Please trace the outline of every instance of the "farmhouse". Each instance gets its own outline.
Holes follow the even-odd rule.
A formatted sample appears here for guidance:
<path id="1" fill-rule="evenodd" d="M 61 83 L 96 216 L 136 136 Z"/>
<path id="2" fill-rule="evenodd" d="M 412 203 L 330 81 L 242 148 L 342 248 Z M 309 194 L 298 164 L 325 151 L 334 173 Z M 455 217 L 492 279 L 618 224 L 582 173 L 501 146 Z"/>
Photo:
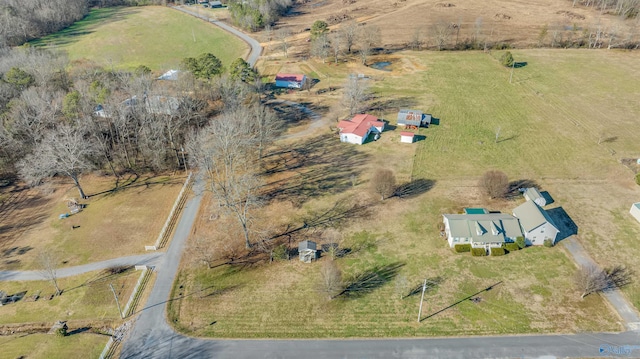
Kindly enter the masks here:
<path id="1" fill-rule="evenodd" d="M 403 143 L 413 143 L 414 141 L 415 134 L 411 132 L 404 132 L 404 131 L 400 133 L 400 142 Z"/>
<path id="2" fill-rule="evenodd" d="M 631 205 L 630 213 L 639 223 L 640 221 L 640 202 L 637 202 Z"/>
<path id="3" fill-rule="evenodd" d="M 522 236 L 522 232 L 517 218 L 508 214 L 498 213 L 489 213 L 485 208 L 475 208 L 465 210 L 465 214 L 443 214 L 443 220 L 445 227 L 445 231 L 449 245 L 453 247 L 457 244 L 470 244 L 474 248 L 484 248 L 488 250 L 501 247 L 503 243 L 515 242 L 516 238 Z"/>
<path id="4" fill-rule="evenodd" d="M 527 201 L 516 208 L 513 211 L 514 216 L 519 218 L 527 245 L 543 245 L 545 240 L 550 240 L 553 245 L 560 230 L 549 216 L 546 211 L 533 201 Z"/>
<path id="5" fill-rule="evenodd" d="M 528 201 L 532 201 L 542 207 L 546 205 L 546 201 L 545 197 L 541 194 L 537 188 L 533 187 L 529 188 L 524 189 L 523 194 L 524 198 Z"/>
<path id="6" fill-rule="evenodd" d="M 343 120 L 338 123 L 338 128 L 340 132 L 340 138 L 341 142 L 353 143 L 361 145 L 372 132 L 376 134 L 382 133 L 384 129 L 385 123 L 374 116 L 366 114 L 358 114 L 349 120 Z"/>
<path id="7" fill-rule="evenodd" d="M 276 87 L 285 88 L 294 88 L 298 89 L 302 88 L 307 80 L 306 75 L 302 74 L 290 74 L 280 73 L 276 75 L 275 83 Z"/>
<path id="8" fill-rule="evenodd" d="M 397 121 L 398 126 L 413 127 L 419 127 L 421 126 L 428 127 L 431 121 L 431 115 L 424 115 L 421 111 L 417 110 L 405 109 L 401 109 L 398 114 Z"/>

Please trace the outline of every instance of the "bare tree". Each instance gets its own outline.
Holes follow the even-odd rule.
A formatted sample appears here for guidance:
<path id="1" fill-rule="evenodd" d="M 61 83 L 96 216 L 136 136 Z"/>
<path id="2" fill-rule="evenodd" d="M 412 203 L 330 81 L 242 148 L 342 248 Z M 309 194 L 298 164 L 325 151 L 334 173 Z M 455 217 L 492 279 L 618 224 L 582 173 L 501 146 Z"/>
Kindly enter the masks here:
<path id="1" fill-rule="evenodd" d="M 411 40 L 409 44 L 412 50 L 421 50 L 422 45 L 423 41 L 423 34 L 422 30 L 418 27 L 416 27 L 412 36 Z"/>
<path id="2" fill-rule="evenodd" d="M 341 256 L 344 252 L 342 245 L 344 237 L 339 231 L 333 228 L 328 228 L 321 234 L 327 246 L 327 251 L 332 259 L 335 259 Z"/>
<path id="3" fill-rule="evenodd" d="M 199 167 L 207 173 L 210 181 L 210 188 L 219 205 L 235 215 L 242 230 L 247 248 L 251 247 L 249 224 L 251 210 L 260 205 L 259 190 L 261 183 L 255 171 L 254 155 L 255 137 L 250 130 L 249 117 L 245 111 L 238 110 L 230 113 L 225 113 L 200 132 L 188 145 L 190 154 Z"/>
<path id="4" fill-rule="evenodd" d="M 377 169 L 371 181 L 371 186 L 372 191 L 380 196 L 382 201 L 389 197 L 393 195 L 396 189 L 396 179 L 394 174 L 392 170 L 386 169 Z"/>
<path id="5" fill-rule="evenodd" d="M 352 115 L 360 111 L 364 101 L 368 98 L 369 94 L 369 88 L 366 79 L 361 79 L 355 76 L 351 76 L 348 80 L 344 87 L 343 100 L 343 105 L 349 110 L 349 114 Z"/>
<path id="6" fill-rule="evenodd" d="M 328 35 L 332 56 L 333 54 L 335 64 L 338 64 L 340 53 L 341 55 L 342 47 L 342 41 L 343 43 L 342 35 L 338 32 L 333 32 Z"/>
<path id="7" fill-rule="evenodd" d="M 577 288 L 582 292 L 581 299 L 590 294 L 606 290 L 609 286 L 606 272 L 594 265 L 584 265 L 576 273 L 574 279 Z"/>
<path id="8" fill-rule="evenodd" d="M 325 64 L 326 58 L 329 54 L 330 48 L 328 37 L 326 34 L 320 34 L 313 39 L 311 45 L 311 55 L 322 59 L 322 62 Z"/>
<path id="9" fill-rule="evenodd" d="M 80 184 L 79 178 L 82 173 L 94 167 L 91 158 L 95 152 L 94 147 L 92 142 L 85 138 L 85 135 L 79 129 L 66 125 L 61 125 L 56 130 L 49 133 L 36 147 L 33 154 L 28 155 L 21 161 L 17 165 L 19 172 L 26 182 L 37 185 L 45 178 L 50 177 L 56 174 L 64 174 L 72 179 L 79 192 L 80 198 L 87 198 Z"/>
<path id="10" fill-rule="evenodd" d="M 432 37 L 435 45 L 439 51 L 443 49 L 449 41 L 453 33 L 453 29 L 450 24 L 442 21 L 440 21 L 431 26 L 431 31 Z"/>
<path id="11" fill-rule="evenodd" d="M 50 282 L 54 286 L 56 291 L 55 294 L 58 295 L 62 292 L 59 286 L 58 281 L 57 269 L 60 261 L 57 255 L 50 251 L 41 251 L 37 258 L 37 263 L 39 267 L 39 272 L 42 277 Z"/>
<path id="12" fill-rule="evenodd" d="M 359 52 L 361 59 L 363 65 L 366 65 L 366 61 L 370 54 L 373 48 L 374 44 L 379 43 L 381 38 L 380 28 L 376 26 L 369 25 L 365 26 L 362 26 L 358 36 L 359 48 Z"/>
<path id="13" fill-rule="evenodd" d="M 270 109 L 256 101 L 250 109 L 250 115 L 253 119 L 252 124 L 253 124 L 252 129 L 258 145 L 258 159 L 262 160 L 264 153 L 265 147 L 274 141 L 283 128 L 283 120 L 279 117 Z"/>
<path id="14" fill-rule="evenodd" d="M 342 39 L 343 39 L 345 44 L 347 48 L 347 52 L 351 54 L 351 49 L 354 44 L 355 43 L 359 33 L 360 27 L 355 21 L 349 21 L 342 24 L 338 30 Z"/>
<path id="15" fill-rule="evenodd" d="M 322 281 L 320 290 L 322 293 L 327 295 L 328 299 L 333 299 L 342 292 L 343 288 L 342 275 L 341 271 L 337 265 L 336 261 L 333 260 L 329 261 L 325 261 L 322 265 L 320 272 Z"/>
<path id="16" fill-rule="evenodd" d="M 276 38 L 280 41 L 281 47 L 284 53 L 285 58 L 289 57 L 288 56 L 288 39 L 291 35 L 291 33 L 290 29 L 286 28 L 281 28 L 276 31 Z"/>
<path id="17" fill-rule="evenodd" d="M 508 192 L 509 184 L 507 175 L 503 172 L 496 170 L 489 170 L 480 178 L 479 185 L 486 194 L 492 198 L 504 198 Z"/>

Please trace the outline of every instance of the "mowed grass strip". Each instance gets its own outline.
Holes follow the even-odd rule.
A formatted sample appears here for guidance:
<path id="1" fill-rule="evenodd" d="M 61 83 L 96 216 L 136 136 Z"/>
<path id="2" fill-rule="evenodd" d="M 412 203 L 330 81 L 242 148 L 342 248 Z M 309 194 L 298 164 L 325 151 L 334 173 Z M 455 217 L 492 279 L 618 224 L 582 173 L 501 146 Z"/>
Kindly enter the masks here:
<path id="1" fill-rule="evenodd" d="M 33 45 L 62 50 L 67 52 L 71 60 L 88 59 L 102 66 L 130 69 L 144 64 L 156 72 L 178 67 L 184 57 L 194 57 L 207 52 L 214 53 L 226 66 L 236 58 L 241 57 L 248 51 L 248 46 L 242 41 L 212 24 L 168 7 L 145 6 L 135 7 L 106 8 L 91 10 L 88 16 L 65 30 L 32 42 Z"/>
<path id="2" fill-rule="evenodd" d="M 92 333 L 85 332 L 64 337 L 59 337 L 55 335 L 43 334 L 30 334 L 6 336 L 0 337 L 1 357 L 8 358 L 63 359 L 71 359 L 98 358 L 108 340 L 108 336 Z"/>
<path id="3" fill-rule="evenodd" d="M 120 319 L 118 308 L 109 284 L 113 284 L 115 290 L 123 307 L 127 302 L 141 273 L 132 269 L 119 274 L 112 274 L 105 271 L 96 271 L 73 277 L 58 279 L 59 286 L 65 292 L 61 295 L 49 300 L 51 295 L 55 293 L 55 287 L 48 281 L 1 282 L 0 287 L 9 295 L 26 292 L 23 299 L 0 307 L 0 324 L 31 323 L 49 322 L 53 324 L 56 320 L 87 320 Z M 36 301 L 32 301 L 34 294 L 41 297 Z"/>

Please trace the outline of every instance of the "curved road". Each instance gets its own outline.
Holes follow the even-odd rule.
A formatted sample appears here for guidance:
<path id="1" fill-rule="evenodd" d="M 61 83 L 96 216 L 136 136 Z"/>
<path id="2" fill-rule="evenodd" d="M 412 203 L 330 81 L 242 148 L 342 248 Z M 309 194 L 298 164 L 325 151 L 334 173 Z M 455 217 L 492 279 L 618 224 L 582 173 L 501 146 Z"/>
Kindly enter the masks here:
<path id="1" fill-rule="evenodd" d="M 191 10 L 187 7 L 179 6 L 174 6 L 173 8 L 193 16 L 197 17 L 213 24 L 234 35 L 238 37 L 247 43 L 250 47 L 250 53 L 246 60 L 252 67 L 254 66 L 262 52 L 262 48 L 259 42 L 252 38 L 246 34 L 227 24 L 222 22 L 197 13 Z"/>

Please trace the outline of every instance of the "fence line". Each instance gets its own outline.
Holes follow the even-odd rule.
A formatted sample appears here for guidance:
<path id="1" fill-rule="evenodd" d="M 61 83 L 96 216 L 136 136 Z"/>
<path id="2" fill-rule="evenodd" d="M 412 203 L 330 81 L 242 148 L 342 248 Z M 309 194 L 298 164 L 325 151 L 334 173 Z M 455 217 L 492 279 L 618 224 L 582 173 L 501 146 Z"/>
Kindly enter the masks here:
<path id="1" fill-rule="evenodd" d="M 100 359 L 105 359 L 107 358 L 112 356 L 110 355 L 108 355 L 112 346 L 113 346 L 114 342 L 113 338 L 111 337 L 105 346 L 99 358 Z"/>
<path id="2" fill-rule="evenodd" d="M 139 297 L 140 293 L 144 290 L 144 285 L 147 281 L 147 274 L 152 268 L 145 266 L 128 301 L 122 313 L 124 318 L 128 317 L 131 313 L 128 313 L 134 309 L 135 305 L 132 308 L 132 304 L 136 301 L 134 300 Z"/>
<path id="3" fill-rule="evenodd" d="M 174 221 L 174 217 L 176 216 L 176 212 L 180 205 L 184 203 L 183 198 L 185 193 L 191 182 L 192 172 L 190 172 L 179 194 L 161 231 L 155 243 L 155 245 L 151 246 L 145 246 L 145 251 L 152 250 L 156 250 L 161 248 L 164 244 L 164 237 L 170 233 L 170 230 L 168 234 L 167 230 Z"/>

